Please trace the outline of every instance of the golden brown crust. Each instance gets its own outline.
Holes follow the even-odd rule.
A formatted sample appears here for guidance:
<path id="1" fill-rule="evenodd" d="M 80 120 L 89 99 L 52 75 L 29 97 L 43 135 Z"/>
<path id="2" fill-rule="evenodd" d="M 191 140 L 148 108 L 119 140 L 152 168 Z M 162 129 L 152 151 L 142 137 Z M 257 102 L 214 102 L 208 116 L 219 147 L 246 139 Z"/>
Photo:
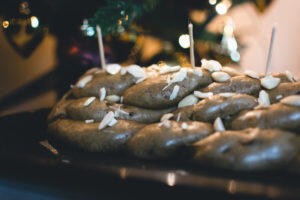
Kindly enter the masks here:
<path id="1" fill-rule="evenodd" d="M 174 83 L 170 86 L 168 88 L 164 89 L 167 85 L 167 81 L 169 74 L 158 76 L 160 77 L 150 78 L 138 84 L 131 87 L 125 91 L 124 95 L 124 103 L 130 105 L 147 108 L 154 109 L 164 108 L 173 106 L 177 104 L 180 100 L 200 86 L 204 86 L 208 84 L 212 81 L 210 75 L 210 73 L 205 70 L 201 70 L 203 71 L 203 76 L 201 77 L 189 71 L 187 72 L 187 76 L 184 80 L 180 82 Z M 174 100 L 170 100 L 171 94 L 175 85 L 178 85 L 180 88 L 177 96 Z"/>
<path id="2" fill-rule="evenodd" d="M 285 105 L 281 103 L 277 103 L 272 105 L 265 109 L 254 110 L 241 113 L 232 123 L 231 128 L 237 130 L 244 129 L 250 127 L 259 127 L 263 129 L 274 128 L 289 130 L 293 131 L 300 130 L 300 106 L 291 106 Z"/>
<path id="3" fill-rule="evenodd" d="M 218 132 L 194 144 L 195 150 L 194 161 L 202 164 L 226 169 L 247 171 L 273 169 L 285 166 L 296 156 L 298 149 L 297 144 L 300 143 L 295 142 L 296 136 L 291 133 L 273 129 L 274 130 L 261 130 L 257 129 L 248 129 L 240 131 L 232 131 Z"/>
<path id="4" fill-rule="evenodd" d="M 114 75 L 108 74 L 108 73 L 104 71 L 97 74 L 94 74 L 92 80 L 86 84 L 83 88 L 74 87 L 72 90 L 72 94 L 77 98 L 94 96 L 99 97 L 99 91 L 103 86 L 106 90 L 106 95 L 117 95 L 121 96 L 126 89 L 127 89 L 134 84 L 134 77 L 128 73 L 124 75 L 122 75 L 118 73 Z"/>
<path id="5" fill-rule="evenodd" d="M 142 129 L 133 137 L 129 140 L 127 146 L 129 151 L 135 156 L 141 158 L 166 158 L 174 156 L 180 148 L 202 139 L 207 136 L 213 132 L 212 125 L 207 123 L 197 122 L 184 122 L 168 121 L 171 127 L 166 127 L 165 125 L 159 126 L 159 124 L 153 124 L 146 126 Z M 186 123 L 188 128 L 185 131 L 182 127 L 182 123 Z"/>
<path id="6" fill-rule="evenodd" d="M 49 130 L 52 135 L 58 139 L 64 142 L 72 145 L 83 150 L 93 152 L 114 152 L 123 150 L 126 142 L 129 139 L 142 128 L 144 127 L 144 125 L 132 121 L 120 120 L 114 126 L 110 127 L 100 130 L 98 130 L 99 123 L 91 123 L 87 124 L 82 121 L 77 121 L 66 119 L 59 119 L 49 124 Z"/>
<path id="7" fill-rule="evenodd" d="M 287 96 L 293 95 L 298 93 L 299 91 L 300 93 L 300 81 L 296 82 L 291 82 L 281 83 L 275 88 L 271 90 L 266 90 L 266 91 L 269 95 L 270 101 L 271 103 L 275 103 L 279 101 L 281 99 Z"/>
<path id="8" fill-rule="evenodd" d="M 202 89 L 203 92 L 212 92 L 215 94 L 229 92 L 233 92 L 247 94 L 257 96 L 261 88 L 260 81 L 260 80 L 248 77 L 249 76 L 244 75 L 240 76 L 237 76 L 230 78 L 230 80 L 226 82 L 222 83 L 215 82 Z"/>
<path id="9" fill-rule="evenodd" d="M 162 115 L 173 111 L 175 108 L 170 108 L 158 110 L 153 110 L 136 107 L 132 106 L 128 106 L 123 104 L 111 103 L 113 102 L 95 100 L 89 106 L 84 106 L 84 102 L 89 98 L 86 97 L 84 98 L 76 99 L 66 107 L 67 116 L 73 119 L 78 120 L 94 119 L 94 121 L 98 122 L 102 120 L 105 115 L 110 111 L 116 112 L 119 108 L 120 110 L 118 113 L 118 119 L 126 120 L 130 120 L 142 123 L 151 123 L 158 122 L 162 116 Z"/>
<path id="10" fill-rule="evenodd" d="M 257 101 L 255 97 L 244 94 L 235 94 L 235 95 L 228 97 L 227 97 L 220 95 L 213 95 L 212 97 L 204 99 L 195 105 L 194 106 L 193 115 L 193 119 L 199 121 L 210 122 L 214 121 L 217 117 L 225 118 L 225 117 L 234 115 L 244 110 L 248 110 L 253 109 L 256 105 L 257 107 Z"/>

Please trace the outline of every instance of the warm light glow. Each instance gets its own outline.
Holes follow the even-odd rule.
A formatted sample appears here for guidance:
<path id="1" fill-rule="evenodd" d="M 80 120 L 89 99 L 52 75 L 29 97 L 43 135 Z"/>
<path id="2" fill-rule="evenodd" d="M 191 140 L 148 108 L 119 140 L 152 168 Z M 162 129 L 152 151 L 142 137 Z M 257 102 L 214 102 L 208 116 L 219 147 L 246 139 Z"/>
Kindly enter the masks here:
<path id="1" fill-rule="evenodd" d="M 209 0 L 209 4 L 211 5 L 215 5 L 217 1 L 218 0 Z"/>
<path id="2" fill-rule="evenodd" d="M 9 21 L 3 21 L 3 26 L 4 28 L 8 28 L 9 26 Z"/>
<path id="3" fill-rule="evenodd" d="M 176 177 L 174 173 L 168 173 L 167 176 L 167 184 L 170 186 L 174 186 L 176 182 Z"/>
<path id="4" fill-rule="evenodd" d="M 184 34 L 180 36 L 179 39 L 179 43 L 182 48 L 189 48 L 190 46 L 190 39 L 188 34 Z"/>
<path id="5" fill-rule="evenodd" d="M 33 28 L 37 28 L 39 25 L 39 21 L 37 17 L 36 16 L 32 16 L 30 19 L 31 19 L 31 25 Z"/>
<path id="6" fill-rule="evenodd" d="M 94 28 L 92 27 L 88 27 L 86 30 L 86 35 L 90 37 L 94 36 L 95 32 Z"/>
<path id="7" fill-rule="evenodd" d="M 217 13 L 221 15 L 223 15 L 227 13 L 227 9 L 228 9 L 226 4 L 222 2 L 220 3 L 218 3 L 215 8 Z"/>

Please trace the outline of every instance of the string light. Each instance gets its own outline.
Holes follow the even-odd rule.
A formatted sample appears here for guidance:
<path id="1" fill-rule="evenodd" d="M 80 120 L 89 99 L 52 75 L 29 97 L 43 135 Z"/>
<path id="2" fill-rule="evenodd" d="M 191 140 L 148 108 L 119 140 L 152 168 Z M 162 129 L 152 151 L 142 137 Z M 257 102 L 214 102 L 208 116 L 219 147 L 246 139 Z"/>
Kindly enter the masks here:
<path id="1" fill-rule="evenodd" d="M 88 27 L 86 30 L 86 35 L 90 37 L 94 36 L 95 32 L 94 28 L 92 27 Z"/>
<path id="2" fill-rule="evenodd" d="M 227 13 L 227 7 L 224 3 L 220 2 L 222 3 L 217 4 L 215 8 L 217 13 L 221 15 L 223 15 Z"/>
<path id="3" fill-rule="evenodd" d="M 188 34 L 184 34 L 180 35 L 179 39 L 179 43 L 181 47 L 185 49 L 190 47 L 190 43 L 189 36 Z"/>
<path id="4" fill-rule="evenodd" d="M 215 5 L 217 1 L 218 0 L 209 0 L 209 4 L 211 5 Z"/>
<path id="5" fill-rule="evenodd" d="M 215 8 L 217 13 L 221 15 L 222 15 L 226 14 L 228 10 L 231 6 L 232 4 L 231 0 L 225 0 L 221 1 L 221 2 L 217 4 Z"/>
<path id="6" fill-rule="evenodd" d="M 8 23 L 10 22 L 6 20 L 5 22 L 4 20 L 2 26 L 3 24 L 3 28 L 6 28 L 4 29 L 8 28 L 10 23 Z"/>
<path id="7" fill-rule="evenodd" d="M 37 17 L 36 16 L 32 16 L 30 19 L 31 19 L 31 25 L 33 28 L 37 28 L 39 25 L 39 21 Z"/>

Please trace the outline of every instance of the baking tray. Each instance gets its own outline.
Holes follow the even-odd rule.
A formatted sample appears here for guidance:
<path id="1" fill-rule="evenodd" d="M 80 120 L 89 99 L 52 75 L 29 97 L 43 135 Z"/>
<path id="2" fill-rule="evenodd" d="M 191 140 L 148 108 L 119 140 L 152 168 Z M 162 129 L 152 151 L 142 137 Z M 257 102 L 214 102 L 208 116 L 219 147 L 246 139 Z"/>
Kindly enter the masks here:
<path id="1" fill-rule="evenodd" d="M 152 161 L 142 160 L 123 155 L 104 155 L 96 153 L 89 153 L 67 148 L 54 141 L 48 140 L 46 128 L 46 118 L 51 109 L 42 109 L 36 111 L 20 113 L 0 118 L 0 125 L 1 129 L 0 140 L 0 150 L 1 168 L 6 167 L 6 169 L 16 169 L 12 173 L 21 175 L 25 173 L 30 177 L 40 171 L 43 176 L 48 173 L 48 177 L 41 182 L 47 185 L 47 180 L 51 178 L 52 174 L 59 174 L 72 182 L 87 183 L 79 187 L 81 192 L 87 191 L 85 195 L 91 195 L 91 185 L 105 185 L 108 191 L 117 187 L 119 191 L 125 190 L 129 191 L 134 188 L 133 193 L 136 198 L 141 194 L 144 198 L 156 195 L 165 195 L 172 190 L 173 199 L 187 195 L 194 195 L 209 196 L 209 199 L 281 199 L 300 199 L 300 174 L 290 170 L 272 171 L 268 171 L 257 173 L 241 173 L 189 164 L 178 161 Z M 85 174 L 84 178 L 77 174 Z M 78 177 L 74 181 L 74 176 Z M 152 192 L 148 192 L 150 187 Z M 149 194 L 145 196 L 145 191 Z"/>

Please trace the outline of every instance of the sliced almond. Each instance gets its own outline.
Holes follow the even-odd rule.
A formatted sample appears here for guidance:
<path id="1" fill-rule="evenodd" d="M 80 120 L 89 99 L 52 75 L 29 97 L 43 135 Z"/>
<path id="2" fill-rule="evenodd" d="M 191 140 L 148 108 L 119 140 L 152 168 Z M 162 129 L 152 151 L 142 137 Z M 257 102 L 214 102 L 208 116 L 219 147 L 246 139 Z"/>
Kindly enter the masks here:
<path id="1" fill-rule="evenodd" d="M 222 121 L 220 117 L 217 117 L 215 121 L 214 122 L 213 126 L 214 126 L 215 131 L 220 132 L 221 131 L 225 131 L 225 128 Z"/>
<path id="2" fill-rule="evenodd" d="M 117 123 L 117 121 L 114 117 L 108 124 L 108 126 L 112 127 L 113 126 Z"/>
<path id="3" fill-rule="evenodd" d="M 94 119 L 89 119 L 85 120 L 86 125 L 87 124 L 90 123 L 94 123 Z"/>
<path id="4" fill-rule="evenodd" d="M 218 95 L 225 97 L 231 97 L 239 94 L 236 93 L 226 92 L 224 93 L 219 93 Z"/>
<path id="5" fill-rule="evenodd" d="M 138 79 L 134 82 L 137 84 L 144 81 L 146 78 L 147 77 L 142 77 Z"/>
<path id="6" fill-rule="evenodd" d="M 126 68 L 128 73 L 129 73 L 136 78 L 141 78 L 146 77 L 146 73 L 144 69 L 141 67 L 137 65 L 131 65 L 127 67 Z"/>
<path id="7" fill-rule="evenodd" d="M 277 95 L 276 98 L 276 100 L 282 99 L 283 97 L 283 95 Z"/>
<path id="8" fill-rule="evenodd" d="M 295 82 L 294 78 L 291 72 L 287 70 L 286 69 L 285 74 L 286 76 L 290 82 Z"/>
<path id="9" fill-rule="evenodd" d="M 247 70 L 243 73 L 246 73 L 244 74 L 250 77 L 255 79 L 259 79 L 260 77 L 256 72 L 249 70 Z"/>
<path id="10" fill-rule="evenodd" d="M 92 80 L 93 76 L 92 75 L 88 75 L 84 77 L 85 78 L 80 79 L 76 85 L 78 88 L 83 88 L 86 84 Z"/>
<path id="11" fill-rule="evenodd" d="M 221 65 L 218 61 L 213 60 L 209 60 L 203 59 L 201 60 L 202 66 L 202 67 L 206 69 L 211 72 L 218 71 L 222 70 L 222 66 Z"/>
<path id="12" fill-rule="evenodd" d="M 122 95 L 120 98 L 120 103 L 123 103 L 124 97 Z"/>
<path id="13" fill-rule="evenodd" d="M 100 101 L 103 101 L 105 99 L 106 95 L 106 90 L 103 86 L 100 90 L 100 96 L 99 94 L 100 98 Z"/>
<path id="14" fill-rule="evenodd" d="M 83 105 L 85 106 L 89 106 L 96 98 L 97 97 L 91 97 L 89 98 L 85 101 Z"/>
<path id="15" fill-rule="evenodd" d="M 175 85 L 169 99 L 172 100 L 176 99 L 180 88 L 180 86 L 176 85 Z"/>
<path id="16" fill-rule="evenodd" d="M 125 111 L 120 109 L 121 106 L 119 104 L 119 107 L 111 106 L 108 107 L 111 108 L 113 110 L 118 112 L 119 113 L 126 114 L 124 115 L 129 115 L 129 113 Z"/>
<path id="17" fill-rule="evenodd" d="M 182 68 L 178 65 L 173 67 L 166 65 L 162 67 L 161 68 L 159 73 L 161 74 L 165 74 L 178 71 Z"/>
<path id="18" fill-rule="evenodd" d="M 173 113 L 167 113 L 163 115 L 160 120 L 161 122 L 167 120 L 171 119 L 174 115 Z"/>
<path id="19" fill-rule="evenodd" d="M 177 122 L 180 121 L 181 115 L 180 111 L 177 116 L 176 122 L 177 120 Z"/>
<path id="20" fill-rule="evenodd" d="M 120 71 L 120 73 L 122 76 L 126 74 L 127 72 L 127 68 L 126 67 L 122 67 Z"/>
<path id="21" fill-rule="evenodd" d="M 109 64 L 107 65 L 106 65 L 105 69 L 107 72 L 108 73 L 112 75 L 114 75 L 118 73 L 121 69 L 121 66 L 118 64 Z"/>
<path id="22" fill-rule="evenodd" d="M 213 97 L 213 93 L 212 92 L 208 92 L 206 93 L 198 91 L 194 91 L 194 95 L 197 97 L 202 99 L 211 97 L 212 95 Z"/>
<path id="23" fill-rule="evenodd" d="M 169 87 L 172 83 L 175 83 L 183 81 L 187 76 L 187 74 L 186 70 L 182 68 L 180 71 L 174 74 L 173 79 L 172 78 L 169 82 L 168 80 L 168 85 L 163 88 L 162 90 L 164 90 Z"/>
<path id="24" fill-rule="evenodd" d="M 263 78 L 260 81 L 262 86 L 267 89 L 272 89 L 276 87 L 277 87 L 280 82 L 280 78 L 278 78 L 271 76 L 267 76 Z"/>
<path id="25" fill-rule="evenodd" d="M 119 102 L 120 101 L 120 97 L 117 95 L 108 95 L 110 96 L 106 96 L 106 100 L 110 101 L 111 102 Z"/>
<path id="26" fill-rule="evenodd" d="M 188 124 L 184 122 L 183 122 L 181 126 L 181 127 L 183 130 L 187 130 L 188 128 Z"/>
<path id="27" fill-rule="evenodd" d="M 264 90 L 261 90 L 259 93 L 258 102 L 259 104 L 257 108 L 256 106 L 256 109 L 261 108 L 265 108 L 269 106 L 270 106 L 270 101 L 268 93 Z"/>
<path id="28" fill-rule="evenodd" d="M 217 71 L 219 72 L 213 72 L 211 75 L 214 80 L 218 82 L 225 82 L 229 80 L 231 78 L 230 75 L 225 72 Z"/>
<path id="29" fill-rule="evenodd" d="M 98 127 L 99 130 L 101 130 L 108 126 L 108 125 L 114 118 L 114 112 L 111 111 L 107 113 L 104 117 L 100 123 Z"/>
<path id="30" fill-rule="evenodd" d="M 159 127 L 164 126 L 167 128 L 170 128 L 171 126 L 169 120 L 165 120 L 161 122 L 158 124 Z"/>
<path id="31" fill-rule="evenodd" d="M 179 108 L 192 105 L 196 104 L 198 102 L 198 98 L 194 95 L 192 94 L 190 95 L 189 95 L 182 99 L 178 104 L 178 108 Z"/>
<path id="32" fill-rule="evenodd" d="M 300 95 L 293 95 L 286 97 L 280 100 L 280 102 L 286 105 L 299 106 L 300 106 Z"/>

